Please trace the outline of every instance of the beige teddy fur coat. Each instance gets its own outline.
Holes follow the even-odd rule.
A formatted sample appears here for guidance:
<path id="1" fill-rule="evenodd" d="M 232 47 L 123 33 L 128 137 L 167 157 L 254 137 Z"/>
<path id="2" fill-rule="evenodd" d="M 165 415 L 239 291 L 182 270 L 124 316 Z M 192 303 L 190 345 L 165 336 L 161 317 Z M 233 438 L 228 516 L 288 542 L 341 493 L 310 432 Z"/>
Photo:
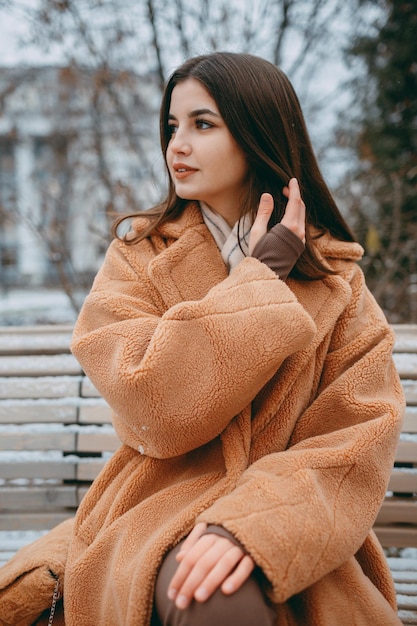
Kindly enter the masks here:
<path id="1" fill-rule="evenodd" d="M 123 443 L 93 484 L 78 510 L 67 559 L 64 588 L 65 625 L 70 626 L 149 626 L 155 578 L 165 552 L 192 530 L 196 520 L 223 526 L 241 542 L 267 577 L 269 597 L 277 606 L 277 626 L 399 626 L 391 577 L 380 546 L 371 529 L 386 490 L 400 429 L 404 405 L 400 384 L 391 358 L 393 334 L 368 289 L 357 263 L 363 253 L 359 245 L 322 237 L 316 241 L 319 252 L 340 274 L 314 282 L 281 281 L 267 266 L 253 258 L 246 258 L 228 275 L 217 246 L 203 222 L 198 206 L 190 204 L 179 220 L 161 226 L 155 235 L 131 247 L 117 240 L 112 243 L 76 324 L 71 350 L 114 411 L 114 425 Z"/>

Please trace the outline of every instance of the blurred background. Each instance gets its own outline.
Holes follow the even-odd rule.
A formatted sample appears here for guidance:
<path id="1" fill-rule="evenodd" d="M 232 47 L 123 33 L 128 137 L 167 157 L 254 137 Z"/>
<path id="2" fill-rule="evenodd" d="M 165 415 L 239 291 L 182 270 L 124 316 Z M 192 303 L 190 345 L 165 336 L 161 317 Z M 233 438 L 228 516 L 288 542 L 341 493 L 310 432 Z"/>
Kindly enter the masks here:
<path id="1" fill-rule="evenodd" d="M 0 0 L 0 325 L 72 323 L 100 265 L 110 239 L 110 229 L 115 213 L 147 209 L 164 195 L 166 183 L 159 151 L 158 113 L 163 84 L 175 67 L 188 57 L 216 50 L 250 52 L 271 60 L 288 74 L 299 96 L 322 171 L 342 211 L 366 252 L 362 264 L 369 286 L 391 323 L 417 322 L 417 1 L 339 0 Z"/>

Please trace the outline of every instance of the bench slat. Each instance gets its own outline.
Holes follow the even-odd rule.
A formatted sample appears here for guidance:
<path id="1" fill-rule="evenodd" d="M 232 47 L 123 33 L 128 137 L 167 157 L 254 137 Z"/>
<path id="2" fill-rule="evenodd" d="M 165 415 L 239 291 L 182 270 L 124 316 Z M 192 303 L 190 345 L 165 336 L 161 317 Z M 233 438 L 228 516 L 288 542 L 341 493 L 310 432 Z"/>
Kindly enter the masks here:
<path id="1" fill-rule="evenodd" d="M 64 375 L 62 374 L 72 375 L 81 374 L 82 370 L 78 362 L 72 354 L 51 354 L 53 355 L 3 356 L 0 357 L 0 374 L 4 376 L 29 376 Z"/>
<path id="2" fill-rule="evenodd" d="M 417 441 L 407 440 L 401 440 L 398 444 L 395 457 L 395 462 L 408 463 L 417 463 Z"/>
<path id="3" fill-rule="evenodd" d="M 0 326 L 0 354 L 11 355 L 44 354 L 69 353 L 69 347 L 72 335 L 72 326 L 52 326 L 4 328 Z"/>
<path id="4" fill-rule="evenodd" d="M 417 614 L 414 612 L 405 611 L 400 609 L 398 613 L 398 616 L 404 626 L 415 626 L 417 623 Z"/>
<path id="5" fill-rule="evenodd" d="M 5 480 L 20 479 L 48 479 L 75 480 L 78 473 L 78 462 L 46 461 L 37 460 L 35 461 L 27 461 L 8 463 L 2 464 L 1 474 L 1 478 Z"/>
<path id="6" fill-rule="evenodd" d="M 387 525 L 379 525 L 379 524 L 374 527 L 374 531 L 383 547 L 390 547 L 394 546 L 397 548 L 404 548 L 412 546 L 417 546 L 417 528 L 409 525 L 399 526 L 399 527 Z"/>
<path id="7" fill-rule="evenodd" d="M 399 493 L 417 493 L 417 469 L 408 469 L 394 468 L 392 471 L 388 487 L 388 490 Z"/>
<path id="8" fill-rule="evenodd" d="M 400 592 L 397 596 L 397 601 L 402 610 L 415 611 L 417 611 L 417 597 L 409 595 L 403 594 Z"/>
<path id="9" fill-rule="evenodd" d="M 417 382 L 410 380 L 404 379 L 401 381 L 404 392 L 407 405 L 410 406 L 417 405 Z"/>
<path id="10" fill-rule="evenodd" d="M 401 431 L 408 433 L 417 433 L 417 407 L 413 406 L 407 406 L 404 418 L 403 426 Z"/>
<path id="11" fill-rule="evenodd" d="M 395 343 L 394 352 L 406 352 L 417 353 L 417 329 L 415 324 L 392 324 L 391 326 L 394 331 L 395 335 Z"/>
<path id="12" fill-rule="evenodd" d="M 66 398 L 54 400 L 41 399 L 19 400 L 0 400 L 0 424 L 15 423 L 13 424 L 38 422 L 41 423 L 77 423 L 78 419 L 78 403 L 76 398 L 73 399 Z"/>
<path id="13" fill-rule="evenodd" d="M 34 530 L 49 530 L 51 529 L 63 521 L 74 516 L 75 511 L 70 510 L 58 512 L 56 511 L 46 512 L 39 512 L 23 511 L 19 515 L 17 511 L 0 513 L 0 531 L 4 531 L 13 530 L 17 531 Z"/>
<path id="14" fill-rule="evenodd" d="M 80 404 L 79 413 L 79 420 L 80 424 L 107 424 L 112 423 L 112 416 L 111 409 L 105 401 L 98 397 L 97 402 L 94 401 L 89 404 Z"/>
<path id="15" fill-rule="evenodd" d="M 396 584 L 404 584 L 417 585 L 417 573 L 414 571 L 396 571 L 391 568 L 392 575 L 394 580 Z"/>
<path id="16" fill-rule="evenodd" d="M 1 491 L 1 512 L 7 511 L 24 511 L 25 514 L 29 511 L 33 510 L 38 511 L 47 511 L 51 509 L 74 508 L 78 506 L 78 495 L 76 486 L 62 485 L 57 486 L 52 485 L 41 487 L 36 486 L 26 487 L 15 486 L 11 487 L 3 487 Z"/>
<path id="17" fill-rule="evenodd" d="M 81 389 L 80 393 L 82 397 L 99 397 L 100 395 L 98 391 L 89 378 L 85 377 L 84 377 L 82 381 Z"/>
<path id="18" fill-rule="evenodd" d="M 100 398 L 93 398 L 66 397 L 54 399 L 22 399 L 0 400 L 0 424 L 60 423 L 71 424 L 106 424 L 111 423 L 111 412 L 106 402 Z"/>
<path id="19" fill-rule="evenodd" d="M 72 432 L 44 432 L 34 433 L 26 431 L 21 432 L 1 432 L 0 443 L 0 451 L 9 451 L 13 450 L 18 451 L 31 451 L 59 450 L 69 452 L 76 450 L 76 433 Z"/>
<path id="20" fill-rule="evenodd" d="M 47 430 L 40 425 L 38 432 L 19 426 L 14 430 L 0 430 L 0 451 L 42 451 L 87 452 L 94 453 L 106 451 L 113 452 L 120 446 L 120 442 L 112 427 L 102 426 L 80 427 L 76 430 L 68 430 L 65 426 L 60 429 L 56 426 Z"/>
<path id="21" fill-rule="evenodd" d="M 81 431 L 78 436 L 77 450 L 80 452 L 98 452 L 109 451 L 113 452 L 119 448 L 121 443 L 116 434 L 112 432 L 105 432 L 101 433 L 95 432 L 93 437 L 90 433 L 85 434 Z"/>
<path id="22" fill-rule="evenodd" d="M 417 500 L 414 496 L 407 499 L 402 499 L 394 496 L 385 498 L 377 517 L 377 524 L 385 525 L 386 524 L 394 523 L 417 524 Z"/>
<path id="23" fill-rule="evenodd" d="M 76 467 L 76 477 L 78 481 L 88 481 L 92 482 L 100 472 L 104 466 L 106 461 L 100 458 L 94 461 L 89 459 L 89 462 L 82 463 L 78 463 Z"/>
<path id="24" fill-rule="evenodd" d="M 2 463 L 1 478 L 3 481 L 7 481 L 24 479 L 28 481 L 36 479 L 48 480 L 48 479 L 77 481 L 86 482 L 92 482 L 104 466 L 106 459 L 102 457 L 89 458 L 74 457 L 63 457 L 60 461 L 49 460 L 19 461 Z M 17 459 L 19 453 L 15 453 Z M 2 493 L 3 487 L 0 487 Z"/>
<path id="25" fill-rule="evenodd" d="M 395 353 L 393 356 L 394 361 L 398 371 L 401 378 L 406 379 L 417 380 L 417 354 L 409 353 Z"/>
<path id="26" fill-rule="evenodd" d="M 29 377 L 0 377 L 0 399 L 45 398 L 58 398 L 70 396 L 79 396 L 82 376 L 70 376 L 69 375 L 56 377 L 52 376 L 41 376 L 37 378 Z"/>

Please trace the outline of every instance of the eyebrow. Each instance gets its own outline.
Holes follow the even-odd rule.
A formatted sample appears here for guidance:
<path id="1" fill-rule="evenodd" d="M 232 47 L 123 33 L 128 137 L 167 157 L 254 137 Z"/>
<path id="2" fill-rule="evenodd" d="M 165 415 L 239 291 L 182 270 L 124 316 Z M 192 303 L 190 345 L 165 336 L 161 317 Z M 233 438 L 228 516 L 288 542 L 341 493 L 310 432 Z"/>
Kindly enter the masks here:
<path id="1" fill-rule="evenodd" d="M 197 109 L 192 111 L 188 113 L 188 117 L 191 118 L 199 117 L 201 115 L 206 115 L 208 114 L 216 117 L 220 117 L 219 114 L 207 108 L 200 108 L 202 109 Z M 176 119 L 175 115 L 169 114 L 167 119 Z"/>

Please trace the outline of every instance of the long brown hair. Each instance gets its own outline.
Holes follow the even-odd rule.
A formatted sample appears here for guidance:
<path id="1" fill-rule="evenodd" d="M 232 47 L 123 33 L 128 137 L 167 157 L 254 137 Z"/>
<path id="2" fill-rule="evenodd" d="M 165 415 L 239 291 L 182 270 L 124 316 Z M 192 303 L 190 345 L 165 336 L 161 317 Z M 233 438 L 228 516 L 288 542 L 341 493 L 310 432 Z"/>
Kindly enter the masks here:
<path id="1" fill-rule="evenodd" d="M 166 161 L 166 154 L 171 136 L 168 120 L 172 92 L 176 85 L 189 78 L 198 80 L 216 102 L 220 113 L 231 134 L 244 153 L 248 162 L 249 182 L 246 197 L 242 203 L 241 214 L 251 213 L 255 217 L 260 197 L 263 192 L 269 192 L 274 197 L 274 210 L 270 220 L 270 227 L 282 219 L 287 201 L 281 191 L 293 176 L 298 179 L 302 197 L 306 206 L 306 222 L 321 232 L 327 231 L 336 238 L 343 241 L 354 241 L 353 235 L 336 205 L 320 171 L 311 143 L 298 98 L 287 76 L 269 61 L 253 55 L 225 52 L 216 52 L 211 54 L 191 58 L 173 72 L 167 83 L 160 108 L 160 139 L 162 152 Z M 173 182 L 169 177 L 168 195 L 162 203 L 140 214 L 150 218 L 151 226 L 135 236 L 129 236 L 128 243 L 134 243 L 146 237 L 159 225 L 180 215 L 189 201 L 178 197 Z M 304 280 L 314 280 L 332 272 L 317 257 L 308 232 L 306 248 L 291 273 L 292 277 Z M 118 218 L 113 227 L 113 233 L 116 237 L 118 226 L 131 215 Z"/>

